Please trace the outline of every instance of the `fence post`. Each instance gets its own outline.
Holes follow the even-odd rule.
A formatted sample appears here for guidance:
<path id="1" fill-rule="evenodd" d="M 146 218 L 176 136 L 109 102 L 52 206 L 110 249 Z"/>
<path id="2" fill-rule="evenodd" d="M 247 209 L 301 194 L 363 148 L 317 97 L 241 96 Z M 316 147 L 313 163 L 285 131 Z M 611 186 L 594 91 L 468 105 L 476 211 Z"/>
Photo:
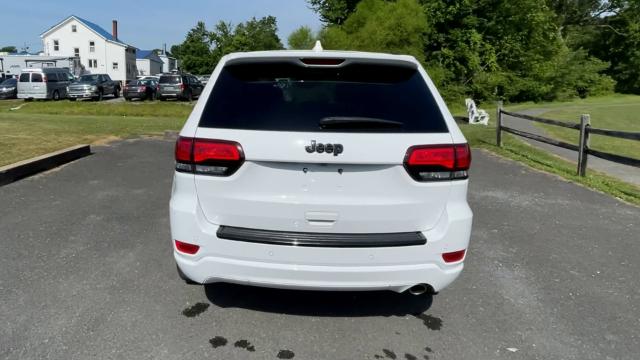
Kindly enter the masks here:
<path id="1" fill-rule="evenodd" d="M 578 166 L 577 171 L 578 175 L 584 177 L 586 174 L 588 156 L 587 151 L 589 147 L 589 138 L 590 138 L 588 129 L 590 126 L 590 114 L 582 114 L 580 120 L 580 136 L 579 141 L 578 162 Z"/>
<path id="2" fill-rule="evenodd" d="M 496 125 L 496 143 L 498 147 L 502 147 L 501 126 L 502 128 L 502 112 L 503 102 L 498 100 L 497 104 Z"/>

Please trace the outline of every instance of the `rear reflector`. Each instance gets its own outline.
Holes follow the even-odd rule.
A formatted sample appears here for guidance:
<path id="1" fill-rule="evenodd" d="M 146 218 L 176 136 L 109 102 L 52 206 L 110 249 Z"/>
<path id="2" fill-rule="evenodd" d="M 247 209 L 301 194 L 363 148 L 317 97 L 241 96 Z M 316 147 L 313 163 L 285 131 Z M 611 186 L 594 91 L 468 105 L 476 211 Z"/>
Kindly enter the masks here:
<path id="1" fill-rule="evenodd" d="M 444 253 L 442 254 L 443 260 L 447 263 L 457 262 L 462 260 L 464 257 L 466 250 L 460 250 L 454 252 Z"/>
<path id="2" fill-rule="evenodd" d="M 180 252 L 192 255 L 197 253 L 199 249 L 199 245 L 191 244 L 175 240 L 176 249 Z"/>
<path id="3" fill-rule="evenodd" d="M 179 137 L 177 140 L 175 150 L 175 159 L 177 162 L 188 163 L 192 162 L 191 155 L 192 148 L 193 142 L 193 138 Z"/>
<path id="4" fill-rule="evenodd" d="M 342 64 L 345 60 L 346 59 L 332 58 L 302 58 L 300 59 L 304 64 L 309 65 L 331 66 L 336 66 Z"/>
<path id="5" fill-rule="evenodd" d="M 443 180 L 466 179 L 471 160 L 471 154 L 468 144 L 453 144 L 449 145 L 426 145 L 414 146 L 408 149 L 405 158 L 404 165 L 409 174 L 417 181 L 432 181 Z"/>
<path id="6" fill-rule="evenodd" d="M 232 174 L 241 166 L 244 161 L 244 155 L 241 145 L 235 142 L 221 140 L 201 139 L 195 138 L 179 137 L 176 143 L 175 155 L 176 165 L 176 170 L 180 172 L 187 172 L 205 175 L 222 176 L 228 176 Z"/>

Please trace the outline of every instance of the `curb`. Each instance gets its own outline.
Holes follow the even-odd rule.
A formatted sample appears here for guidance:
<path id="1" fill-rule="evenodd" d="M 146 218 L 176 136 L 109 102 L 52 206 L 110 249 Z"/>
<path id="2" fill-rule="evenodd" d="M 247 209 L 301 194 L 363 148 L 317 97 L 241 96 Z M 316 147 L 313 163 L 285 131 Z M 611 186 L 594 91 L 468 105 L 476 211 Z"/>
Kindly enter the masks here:
<path id="1" fill-rule="evenodd" d="M 164 139 L 169 140 L 177 140 L 177 139 L 179 136 L 179 132 L 177 131 L 165 131 L 164 134 Z"/>
<path id="2" fill-rule="evenodd" d="M 49 170 L 56 167 L 91 154 L 90 145 L 79 145 L 68 148 L 33 158 L 25 160 L 12 164 L 6 166 L 0 167 L 0 186 L 8 184 L 43 171 Z"/>

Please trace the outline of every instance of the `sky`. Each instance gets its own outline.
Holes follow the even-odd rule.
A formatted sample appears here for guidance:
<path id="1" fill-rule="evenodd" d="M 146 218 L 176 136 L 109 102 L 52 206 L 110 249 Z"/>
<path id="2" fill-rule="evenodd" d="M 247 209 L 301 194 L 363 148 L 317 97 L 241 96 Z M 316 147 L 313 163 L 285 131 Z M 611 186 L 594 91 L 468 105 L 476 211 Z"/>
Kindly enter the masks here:
<path id="1" fill-rule="evenodd" d="M 275 16 L 278 22 L 279 36 L 286 47 L 286 37 L 300 25 L 306 25 L 317 31 L 321 26 L 319 18 L 308 6 L 306 0 L 132 0 L 111 0 L 99 1 L 77 0 L 2 0 L 3 4 L 0 10 L 2 31 L 0 31 L 0 47 L 13 45 L 21 49 L 25 43 L 30 47 L 29 51 L 39 51 L 42 47 L 39 35 L 49 28 L 72 14 L 96 23 L 110 32 L 112 20 L 118 20 L 119 25 L 118 32 L 121 40 L 140 49 L 148 49 L 161 48 L 165 42 L 168 49 L 175 44 L 181 43 L 189 30 L 199 21 L 204 21 L 210 30 L 221 20 L 235 24 L 245 21 L 253 17 L 258 18 L 269 15 Z"/>

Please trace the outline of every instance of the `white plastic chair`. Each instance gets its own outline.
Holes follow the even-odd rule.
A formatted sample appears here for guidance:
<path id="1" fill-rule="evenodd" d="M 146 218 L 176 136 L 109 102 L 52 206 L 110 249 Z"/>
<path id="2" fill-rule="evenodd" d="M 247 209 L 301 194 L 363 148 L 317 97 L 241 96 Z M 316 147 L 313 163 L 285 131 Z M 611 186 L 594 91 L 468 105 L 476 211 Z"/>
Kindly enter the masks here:
<path id="1" fill-rule="evenodd" d="M 489 115 L 486 111 L 481 109 L 477 109 L 475 102 L 472 99 L 468 98 L 464 100 L 467 108 L 469 123 L 472 124 L 477 124 L 488 125 Z"/>

